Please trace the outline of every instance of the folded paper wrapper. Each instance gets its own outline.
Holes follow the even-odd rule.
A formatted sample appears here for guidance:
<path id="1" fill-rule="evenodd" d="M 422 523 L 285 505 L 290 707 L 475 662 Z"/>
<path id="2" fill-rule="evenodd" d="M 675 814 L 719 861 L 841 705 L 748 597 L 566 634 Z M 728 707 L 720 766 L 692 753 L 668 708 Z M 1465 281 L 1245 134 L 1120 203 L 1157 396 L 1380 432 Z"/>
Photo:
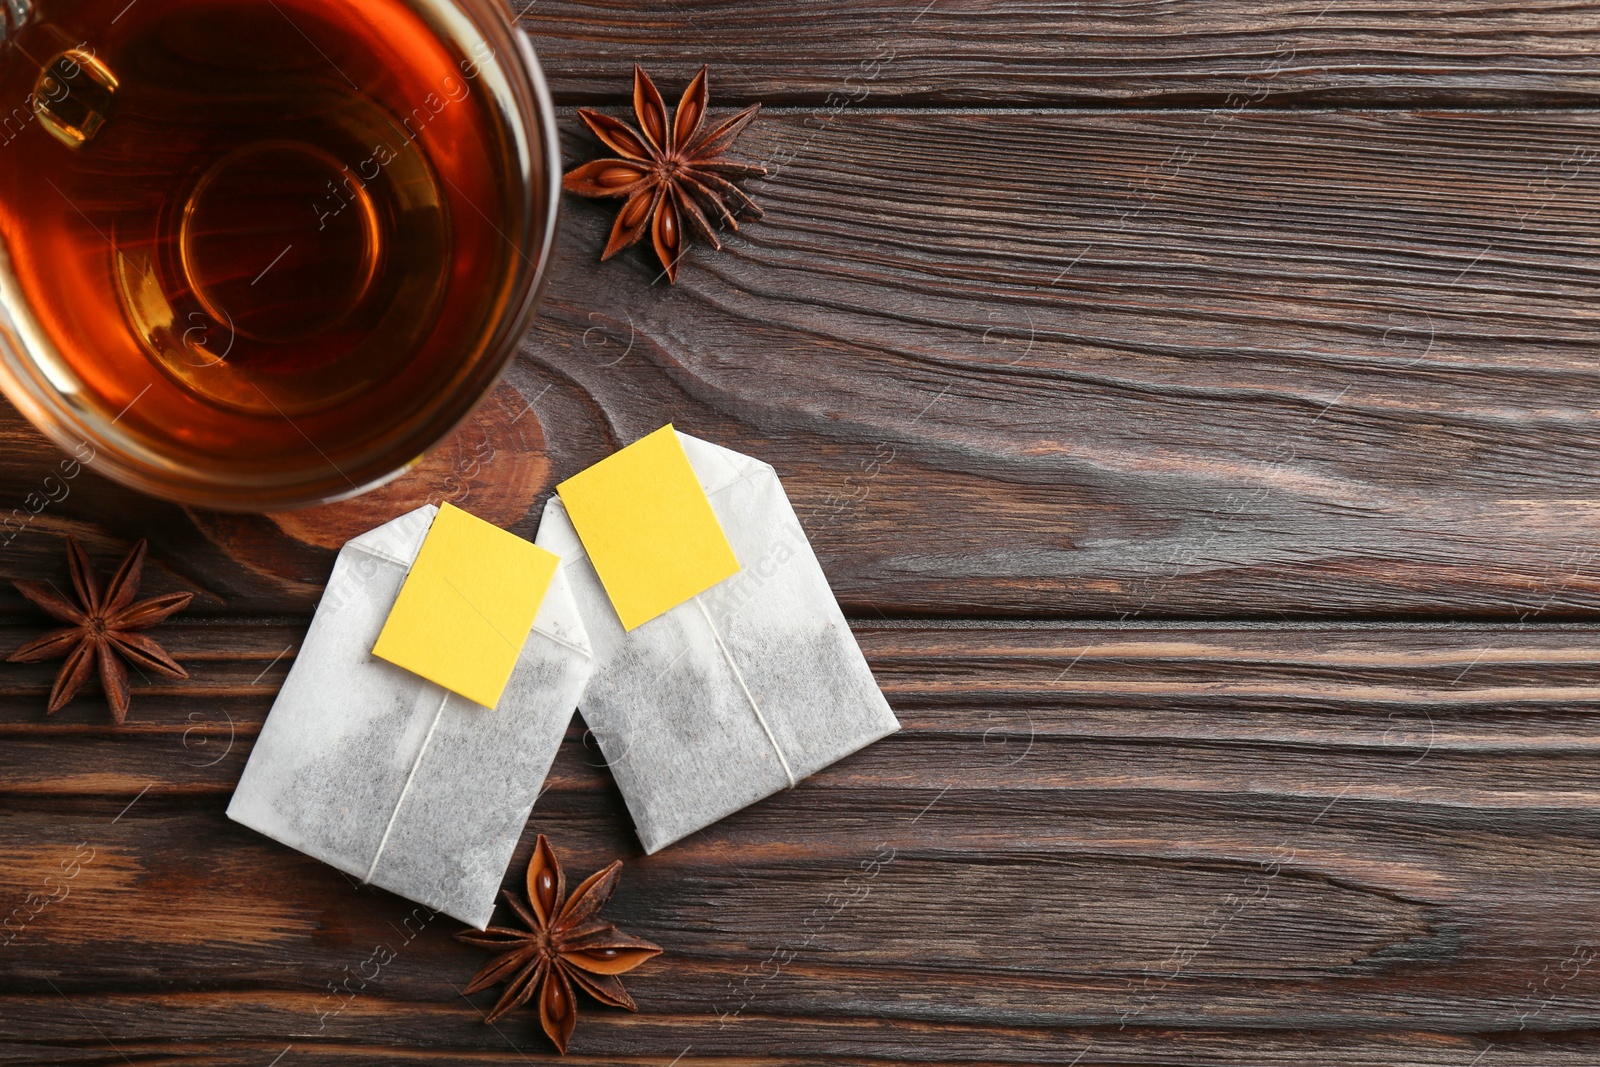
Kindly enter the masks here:
<path id="1" fill-rule="evenodd" d="M 562 573 L 556 572 L 497 708 L 485 708 L 371 654 L 437 510 L 427 505 L 345 544 L 296 661 L 266 721 L 228 809 L 228 817 L 354 876 L 482 929 L 490 921 L 505 872 L 590 673 L 593 659 L 578 607 Z"/>
<path id="2" fill-rule="evenodd" d="M 602 749 L 647 852 L 652 853 L 763 798 L 770 796 L 900 728 L 865 661 L 772 466 L 681 433 L 677 434 L 742 568 L 737 574 L 631 631 L 625 631 L 559 497 L 547 502 L 536 543 L 561 557 L 560 574 L 573 591 L 594 655 L 594 671 L 579 707 Z"/>

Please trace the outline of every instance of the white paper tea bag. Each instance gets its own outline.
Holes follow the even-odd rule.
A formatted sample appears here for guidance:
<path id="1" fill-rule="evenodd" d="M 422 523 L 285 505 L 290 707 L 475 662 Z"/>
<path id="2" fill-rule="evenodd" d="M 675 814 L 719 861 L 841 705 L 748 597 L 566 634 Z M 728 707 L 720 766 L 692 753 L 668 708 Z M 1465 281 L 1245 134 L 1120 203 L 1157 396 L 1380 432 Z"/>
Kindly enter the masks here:
<path id="1" fill-rule="evenodd" d="M 595 670 L 579 705 L 611 768 L 647 852 L 653 852 L 786 787 L 900 728 L 866 663 L 774 470 L 765 463 L 680 433 L 677 438 L 737 561 L 737 572 L 656 616 L 625 630 L 619 610 L 637 620 L 628 601 L 614 603 L 561 496 L 547 503 L 536 543 L 556 553 L 580 610 L 595 657 Z M 652 563 L 671 571 L 677 563 L 670 553 Z M 633 488 L 647 494 L 655 480 L 643 476 Z"/>
<path id="2" fill-rule="evenodd" d="M 496 708 L 483 707 L 371 653 L 437 513 L 428 505 L 350 541 L 342 548 L 304 643 L 265 723 L 228 809 L 228 817 L 358 878 L 481 928 L 489 922 L 504 873 L 592 668 L 590 648 L 576 604 L 560 570 L 552 579 Z"/>

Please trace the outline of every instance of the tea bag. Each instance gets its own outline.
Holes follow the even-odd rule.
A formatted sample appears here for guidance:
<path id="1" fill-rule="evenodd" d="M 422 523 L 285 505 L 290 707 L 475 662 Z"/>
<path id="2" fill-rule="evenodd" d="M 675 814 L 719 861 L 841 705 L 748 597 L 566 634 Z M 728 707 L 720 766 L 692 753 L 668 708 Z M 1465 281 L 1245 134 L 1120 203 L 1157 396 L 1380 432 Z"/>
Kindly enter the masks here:
<path id="1" fill-rule="evenodd" d="M 228 809 L 228 817 L 347 873 L 482 929 L 488 923 L 505 871 L 591 670 L 591 652 L 581 618 L 563 573 L 554 571 L 494 708 L 482 706 L 373 653 L 438 511 L 427 505 L 350 541 L 342 548 L 304 643 L 265 723 Z"/>
<path id="2" fill-rule="evenodd" d="M 536 543 L 557 554 L 589 634 L 596 667 L 579 706 L 606 758 L 647 852 L 652 852 L 797 782 L 899 728 L 860 651 L 772 466 L 678 432 L 668 426 L 562 485 L 545 509 Z M 688 465 L 688 493 L 707 503 L 732 555 L 724 557 L 684 493 L 660 488 L 671 480 L 671 444 Z M 656 458 L 624 469 L 635 449 L 651 449 Z"/>

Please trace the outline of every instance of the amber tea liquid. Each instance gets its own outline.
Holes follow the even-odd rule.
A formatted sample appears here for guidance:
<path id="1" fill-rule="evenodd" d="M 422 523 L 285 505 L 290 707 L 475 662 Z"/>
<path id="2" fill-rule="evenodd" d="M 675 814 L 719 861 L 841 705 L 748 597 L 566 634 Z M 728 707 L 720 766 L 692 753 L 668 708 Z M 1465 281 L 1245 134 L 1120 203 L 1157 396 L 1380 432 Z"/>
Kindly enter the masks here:
<path id="1" fill-rule="evenodd" d="M 117 418 L 117 429 L 249 480 L 288 467 L 326 467 L 331 487 L 406 432 L 408 418 L 468 374 L 509 299 L 507 257 L 517 256 L 518 150 L 494 107 L 494 50 L 484 41 L 451 39 L 428 6 L 373 0 L 87 0 L 46 9 L 50 22 L 25 27 L 10 44 L 29 60 L 9 63 L 0 91 L 0 225 L 23 296 L 91 402 Z"/>

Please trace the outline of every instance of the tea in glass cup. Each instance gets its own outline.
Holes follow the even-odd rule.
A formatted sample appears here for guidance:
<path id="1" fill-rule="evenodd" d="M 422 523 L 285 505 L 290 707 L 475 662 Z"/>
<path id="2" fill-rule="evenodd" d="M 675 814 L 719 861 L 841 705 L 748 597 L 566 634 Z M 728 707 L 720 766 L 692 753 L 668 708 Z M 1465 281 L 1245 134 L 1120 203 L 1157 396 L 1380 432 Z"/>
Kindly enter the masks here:
<path id="1" fill-rule="evenodd" d="M 553 233 L 559 166 L 551 109 L 531 51 L 504 8 L 487 0 L 10 0 L 0 67 L 0 386 L 28 418 L 69 449 L 89 443 L 98 470 L 154 494 L 185 502 L 232 508 L 281 508 L 349 495 L 402 471 L 467 415 L 511 357 L 537 297 Z"/>

